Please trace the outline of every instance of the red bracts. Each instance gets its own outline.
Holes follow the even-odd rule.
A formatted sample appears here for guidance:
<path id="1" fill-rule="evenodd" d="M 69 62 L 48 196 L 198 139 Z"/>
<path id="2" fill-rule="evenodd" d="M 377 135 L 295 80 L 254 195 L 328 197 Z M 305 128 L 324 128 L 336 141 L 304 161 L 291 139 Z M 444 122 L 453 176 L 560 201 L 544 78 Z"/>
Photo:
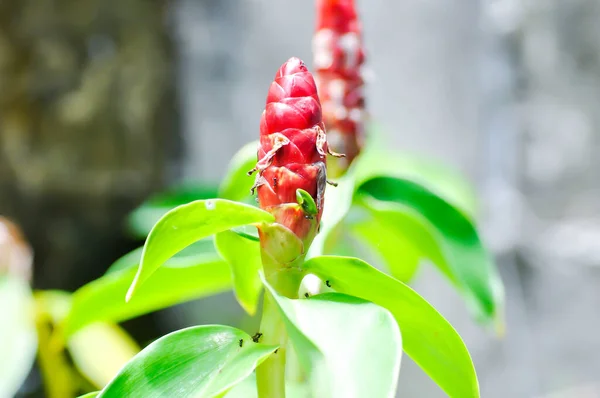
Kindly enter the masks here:
<path id="1" fill-rule="evenodd" d="M 329 143 L 337 151 L 346 154 L 346 158 L 339 160 L 335 166 L 335 174 L 343 173 L 358 154 L 363 144 L 365 109 L 361 69 L 365 58 L 362 43 L 362 28 L 357 16 L 354 0 L 317 0 L 317 25 L 313 43 L 315 75 L 318 87 L 318 91 L 323 108 L 323 120 L 325 124 Z"/>
<path id="2" fill-rule="evenodd" d="M 323 196 L 326 183 L 326 154 L 328 150 L 322 117 L 321 107 L 314 79 L 302 61 L 297 58 L 292 58 L 280 67 L 269 89 L 265 109 L 262 115 L 260 126 L 260 143 L 258 151 L 257 178 L 255 186 L 257 190 L 260 207 L 275 214 L 277 222 L 292 230 L 298 237 L 304 240 L 314 224 L 318 225 L 323 209 Z M 316 215 L 307 214 L 297 202 L 297 189 L 305 190 L 313 199 L 317 207 Z"/>

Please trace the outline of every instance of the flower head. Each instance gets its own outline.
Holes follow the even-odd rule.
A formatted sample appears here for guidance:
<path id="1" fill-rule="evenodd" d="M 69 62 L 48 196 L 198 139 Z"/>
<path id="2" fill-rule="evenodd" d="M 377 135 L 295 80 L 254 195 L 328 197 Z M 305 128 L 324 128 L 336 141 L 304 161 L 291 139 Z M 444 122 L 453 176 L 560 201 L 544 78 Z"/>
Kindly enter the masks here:
<path id="1" fill-rule="evenodd" d="M 315 81 L 303 62 L 297 58 L 291 58 L 280 67 L 270 87 L 260 125 L 260 142 L 258 152 L 258 162 L 255 169 L 258 173 L 255 187 L 257 191 L 260 207 L 276 215 L 276 221 L 289 229 L 305 242 L 313 238 L 323 210 L 326 179 L 326 154 L 328 150 L 322 118 L 322 112 Z M 317 208 L 312 208 L 301 194 L 308 194 Z"/>
<path id="2" fill-rule="evenodd" d="M 342 174 L 358 154 L 363 144 L 365 109 L 363 89 L 364 82 L 361 71 L 365 58 L 362 42 L 362 29 L 353 0 L 317 0 L 317 27 L 313 42 L 315 74 L 319 93 L 323 107 L 323 119 L 327 129 L 329 142 L 337 150 L 346 154 L 346 158 L 335 161 L 330 167 L 335 174 Z"/>

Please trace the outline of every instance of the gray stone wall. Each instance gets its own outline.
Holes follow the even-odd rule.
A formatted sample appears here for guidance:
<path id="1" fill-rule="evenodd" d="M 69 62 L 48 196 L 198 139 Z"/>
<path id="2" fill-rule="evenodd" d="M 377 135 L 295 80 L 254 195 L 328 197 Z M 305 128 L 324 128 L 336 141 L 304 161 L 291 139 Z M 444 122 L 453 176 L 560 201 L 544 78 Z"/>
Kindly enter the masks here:
<path id="1" fill-rule="evenodd" d="M 38 1 L 34 0 L 0 0 L 0 214 L 11 217 L 23 227 L 36 252 L 34 280 L 36 287 L 73 289 L 101 273 L 127 247 L 121 238 L 123 217 L 151 192 L 160 189 L 171 174 L 172 158 L 178 141 L 172 47 L 165 22 L 168 3 L 161 1 L 127 0 Z"/>

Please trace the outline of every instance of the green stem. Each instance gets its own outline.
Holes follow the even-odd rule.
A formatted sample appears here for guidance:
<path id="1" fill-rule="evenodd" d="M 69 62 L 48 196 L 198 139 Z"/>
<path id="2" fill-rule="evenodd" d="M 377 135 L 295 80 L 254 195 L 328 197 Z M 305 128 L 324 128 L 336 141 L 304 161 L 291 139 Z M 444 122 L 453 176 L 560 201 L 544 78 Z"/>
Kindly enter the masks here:
<path id="1" fill-rule="evenodd" d="M 271 345 L 279 345 L 278 350 L 266 359 L 256 370 L 258 398 L 285 398 L 285 380 L 288 337 L 284 322 L 278 306 L 275 300 L 269 292 L 265 292 L 260 330 L 262 334 L 261 343 Z M 297 298 L 302 275 L 299 271 L 292 269 L 272 269 L 267 262 L 265 269 L 271 272 L 266 277 L 277 292 L 290 298 Z"/>
<path id="2" fill-rule="evenodd" d="M 279 345 L 279 349 L 265 360 L 256 370 L 258 394 L 259 398 L 285 398 L 285 379 L 286 347 L 288 338 L 282 318 L 274 299 L 269 293 L 265 293 L 263 308 L 263 314 L 260 329 L 263 334 L 261 343 L 272 345 Z"/>
<path id="3" fill-rule="evenodd" d="M 304 245 L 310 243 L 311 238 L 307 241 L 302 241 L 291 231 L 280 224 L 262 224 L 259 229 L 261 248 L 261 257 L 265 279 L 278 295 L 284 296 L 292 299 L 298 298 L 298 291 L 303 277 L 303 273 L 300 266 L 304 260 Z M 261 343 L 279 346 L 278 350 L 270 356 L 256 369 L 258 398 L 285 398 L 285 371 L 288 337 L 284 321 L 274 297 L 267 290 L 264 296 L 263 311 L 260 329 L 262 334 Z M 313 229 L 316 230 L 316 223 Z"/>

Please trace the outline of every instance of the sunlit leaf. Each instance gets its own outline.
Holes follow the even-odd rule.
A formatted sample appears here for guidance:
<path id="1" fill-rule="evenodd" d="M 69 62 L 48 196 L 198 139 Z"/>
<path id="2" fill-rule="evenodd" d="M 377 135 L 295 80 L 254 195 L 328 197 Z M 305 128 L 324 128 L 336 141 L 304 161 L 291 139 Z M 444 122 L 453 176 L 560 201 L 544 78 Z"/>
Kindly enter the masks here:
<path id="1" fill-rule="evenodd" d="M 241 306 L 251 315 L 255 314 L 260 294 L 262 290 L 262 283 L 259 276 L 259 271 L 262 267 L 260 248 L 259 242 L 243 237 L 232 231 L 224 231 L 219 233 L 215 237 L 215 246 L 222 257 L 229 263 L 232 272 L 233 284 L 236 297 Z"/>
<path id="2" fill-rule="evenodd" d="M 231 389 L 228 393 L 223 396 L 226 398 L 258 398 L 255 373 L 253 373 L 241 382 Z M 309 387 L 304 383 L 293 382 L 288 380 L 286 383 L 286 398 L 311 398 Z"/>
<path id="3" fill-rule="evenodd" d="M 273 352 L 278 347 L 254 343 L 249 335 L 240 330 L 225 326 L 198 326 L 177 331 L 161 338 L 151 344 L 134 357 L 102 391 L 99 396 L 103 398 L 114 397 L 142 397 L 146 398 L 179 397 L 213 397 L 223 393 L 250 375 L 256 366 Z"/>
<path id="4" fill-rule="evenodd" d="M 357 160 L 355 177 L 358 186 L 367 180 L 376 177 L 394 177 L 412 181 L 424 187 L 442 197 L 470 218 L 474 219 L 477 212 L 477 201 L 475 193 L 470 183 L 451 167 L 438 161 L 407 153 L 389 150 L 381 137 L 372 136 Z"/>
<path id="5" fill-rule="evenodd" d="M 360 186 L 359 191 L 369 195 L 378 201 L 397 203 L 421 215 L 428 222 L 422 225 L 429 227 L 429 235 L 434 237 L 442 257 L 447 264 L 450 276 L 457 281 L 458 285 L 466 293 L 469 304 L 475 304 L 477 315 L 489 320 L 500 314 L 503 306 L 503 290 L 501 280 L 489 254 L 483 245 L 473 224 L 463 213 L 429 190 L 411 181 L 389 177 L 379 177 L 368 180 Z M 441 261 L 432 260 L 440 265 Z M 384 217 L 391 217 L 390 212 Z"/>
<path id="6" fill-rule="evenodd" d="M 75 365 L 82 374 L 98 388 L 103 388 L 118 372 L 124 365 L 140 351 L 139 347 L 131 337 L 117 325 L 102 322 L 89 325 L 76 333 L 68 340 L 67 347 Z"/>
<path id="7" fill-rule="evenodd" d="M 12 397 L 22 384 L 31 369 L 35 357 L 37 346 L 37 341 L 35 324 L 34 303 L 28 283 L 18 277 L 0 276 L 0 397 Z"/>
<path id="8" fill-rule="evenodd" d="M 266 283 L 270 293 L 275 299 L 282 313 L 287 330 L 300 362 L 309 375 L 312 392 L 311 397 L 393 397 L 395 393 L 402 349 L 401 339 L 397 324 L 390 312 L 381 307 L 358 298 L 338 293 L 325 293 L 305 299 L 289 299 L 279 295 Z"/>
<path id="9" fill-rule="evenodd" d="M 173 258 L 184 258 L 181 260 L 174 260 L 169 262 L 170 265 L 175 266 L 179 265 L 186 266 L 190 264 L 190 259 L 195 256 L 204 254 L 215 255 L 214 240 L 212 236 L 211 236 L 196 242 L 174 255 Z M 139 266 L 140 259 L 143 251 L 143 247 L 139 247 L 124 255 L 118 259 L 109 267 L 105 273 L 107 274 Z"/>
<path id="10" fill-rule="evenodd" d="M 368 300 L 389 310 L 394 316 L 401 330 L 404 351 L 451 397 L 472 398 L 479 397 L 479 387 L 474 367 L 467 348 L 458 334 L 446 319 L 441 315 L 424 299 L 406 285 L 383 273 L 361 260 L 347 257 L 322 256 L 313 258 L 304 264 L 305 270 L 316 275 L 322 279 L 327 280 L 332 289 Z"/>
<path id="11" fill-rule="evenodd" d="M 373 219 L 368 219 L 360 222 L 356 223 L 351 226 L 352 232 L 365 244 L 378 254 L 383 263 L 386 265 L 392 275 L 397 279 L 404 282 L 410 281 L 417 269 L 420 261 L 421 255 L 411 242 L 411 238 L 399 232 L 396 228 L 390 227 Z M 336 255 L 345 255 L 347 254 L 335 252 Z"/>
<path id="12" fill-rule="evenodd" d="M 84 395 L 79 396 L 78 398 L 94 398 L 98 396 L 100 392 L 101 391 L 97 391 L 95 392 L 91 392 Z"/>
<path id="13" fill-rule="evenodd" d="M 247 174 L 257 163 L 258 141 L 253 141 L 242 147 L 234 156 L 229 163 L 228 170 L 219 188 L 219 197 L 226 199 L 237 201 L 250 201 L 252 200 L 250 191 L 255 181 L 255 177 Z"/>
<path id="14" fill-rule="evenodd" d="M 232 285 L 230 269 L 226 262 L 219 257 L 213 247 L 210 253 L 203 253 L 194 255 L 173 257 L 157 270 L 155 276 L 139 287 L 135 296 L 126 304 L 124 299 L 125 295 L 137 270 L 133 267 L 107 274 L 83 286 L 74 293 L 72 308 L 64 325 L 64 332 L 67 337 L 85 325 L 98 321 L 108 321 L 117 322 L 125 320 L 179 303 L 216 294 L 230 289 Z"/>
<path id="15" fill-rule="evenodd" d="M 186 205 L 180 206 L 170 211 L 155 225 L 147 238 L 138 271 L 127 293 L 128 302 L 136 290 L 142 284 L 166 261 L 178 252 L 195 242 L 214 234 L 239 226 L 264 222 L 271 222 L 275 219 L 271 214 L 255 207 L 223 199 L 199 200 Z"/>
<path id="16" fill-rule="evenodd" d="M 441 252 L 438 235 L 427 220 L 420 214 L 405 206 L 394 203 L 377 201 L 366 197 L 356 201 L 363 206 L 363 216 L 349 223 L 349 229 L 364 242 L 380 255 L 392 275 L 403 282 L 408 282 L 416 271 L 421 259 L 429 259 L 448 277 L 453 281 L 457 281 Z"/>
<path id="17" fill-rule="evenodd" d="M 217 187 L 213 184 L 203 183 L 198 183 L 194 185 L 191 184 L 174 187 L 166 191 L 154 195 L 145 201 L 130 213 L 127 219 L 128 229 L 136 238 L 146 238 L 146 237 L 156 222 L 166 213 L 177 206 L 189 203 L 196 200 L 209 199 L 217 197 L 218 193 Z"/>

